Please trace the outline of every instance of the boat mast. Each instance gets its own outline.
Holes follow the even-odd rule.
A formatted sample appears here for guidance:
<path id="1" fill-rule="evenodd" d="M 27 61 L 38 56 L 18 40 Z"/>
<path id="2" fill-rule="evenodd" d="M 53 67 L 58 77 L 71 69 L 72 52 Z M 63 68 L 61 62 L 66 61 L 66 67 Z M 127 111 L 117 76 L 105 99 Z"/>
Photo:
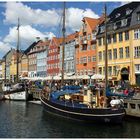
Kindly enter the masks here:
<path id="1" fill-rule="evenodd" d="M 62 49 L 62 64 L 61 77 L 61 88 L 63 86 L 64 78 L 64 64 L 65 50 L 65 31 L 66 33 L 65 24 L 65 3 L 64 1 L 63 15 L 63 26 L 62 30 L 63 36 Z"/>
<path id="2" fill-rule="evenodd" d="M 4 58 L 5 64 L 5 72 L 4 81 L 6 84 L 6 65 L 7 67 L 6 60 L 6 54 Z"/>
<path id="3" fill-rule="evenodd" d="M 108 83 L 108 51 L 107 38 L 107 10 L 106 3 L 104 8 L 105 12 L 105 97 L 107 93 Z"/>
<path id="4" fill-rule="evenodd" d="M 17 68 L 17 73 L 15 74 L 17 74 L 16 78 L 17 77 L 16 79 L 18 84 L 19 80 L 19 29 L 20 25 L 19 21 L 20 22 L 18 17 L 18 21 L 17 32 L 18 30 L 17 34 L 18 38 L 17 39 L 17 48 L 16 52 L 17 62 L 17 66 L 16 64 Z"/>

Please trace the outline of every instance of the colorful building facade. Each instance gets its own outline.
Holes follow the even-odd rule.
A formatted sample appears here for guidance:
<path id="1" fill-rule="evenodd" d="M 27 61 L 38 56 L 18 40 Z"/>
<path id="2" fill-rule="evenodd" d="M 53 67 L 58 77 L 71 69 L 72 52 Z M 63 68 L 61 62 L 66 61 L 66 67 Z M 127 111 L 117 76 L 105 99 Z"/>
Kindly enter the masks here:
<path id="1" fill-rule="evenodd" d="M 96 73 L 96 28 L 100 21 L 100 19 L 95 19 L 86 17 L 82 19 L 83 23 L 83 24 L 79 32 L 79 38 L 76 38 L 76 45 L 75 43 L 76 49 L 76 71 L 77 75 L 88 75 Z"/>
<path id="2" fill-rule="evenodd" d="M 107 34 L 108 54 L 108 73 L 109 79 L 110 79 L 117 83 L 121 80 L 130 81 L 131 84 L 138 84 L 136 81 L 136 74 L 135 76 L 136 69 L 133 68 L 139 66 L 139 57 L 136 57 L 137 49 L 139 42 L 139 38 L 137 38 L 137 31 L 139 30 L 138 25 L 139 27 L 139 21 L 135 18 L 137 18 L 139 12 L 138 11 L 140 3 L 135 2 L 131 2 L 133 3 L 130 3 L 114 9 L 108 17 L 107 28 Z M 105 47 L 104 42 L 105 28 L 104 21 L 103 23 L 99 25 L 98 29 L 97 38 L 98 39 L 97 46 L 97 72 L 101 74 L 105 74 Z M 138 69 L 137 74 L 140 73 Z"/>
<path id="3" fill-rule="evenodd" d="M 58 38 L 54 37 L 50 42 L 49 49 L 48 47 L 47 62 L 47 76 L 54 76 L 59 74 L 60 72 L 60 58 L 59 60 L 60 56 L 60 51 L 59 53 L 60 48 L 59 47 L 62 42 L 62 38 Z"/>
<path id="4" fill-rule="evenodd" d="M 46 41 L 40 42 L 37 44 L 38 49 L 37 56 L 37 76 L 40 77 L 46 77 L 47 76 L 47 72 L 46 69 L 47 65 L 46 60 L 48 52 L 48 49 L 50 42 L 49 40 L 44 40 Z"/>

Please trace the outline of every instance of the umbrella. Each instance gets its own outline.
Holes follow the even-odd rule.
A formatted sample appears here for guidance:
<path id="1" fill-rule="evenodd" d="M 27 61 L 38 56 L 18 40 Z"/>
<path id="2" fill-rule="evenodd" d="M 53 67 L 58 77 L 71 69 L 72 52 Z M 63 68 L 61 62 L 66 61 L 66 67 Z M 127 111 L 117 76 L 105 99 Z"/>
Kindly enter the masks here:
<path id="1" fill-rule="evenodd" d="M 93 79 L 104 79 L 106 77 L 103 75 L 99 74 L 95 74 L 90 78 Z"/>

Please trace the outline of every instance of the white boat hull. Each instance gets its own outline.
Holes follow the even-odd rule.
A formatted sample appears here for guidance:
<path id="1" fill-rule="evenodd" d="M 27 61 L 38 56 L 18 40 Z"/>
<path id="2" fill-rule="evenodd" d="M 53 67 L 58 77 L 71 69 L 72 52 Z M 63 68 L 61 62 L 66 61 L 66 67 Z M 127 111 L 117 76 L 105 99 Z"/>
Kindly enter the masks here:
<path id="1" fill-rule="evenodd" d="M 11 94 L 4 95 L 5 99 L 10 100 L 19 100 L 26 101 L 27 99 L 27 95 L 26 91 L 20 91 L 22 92 L 9 93 Z"/>

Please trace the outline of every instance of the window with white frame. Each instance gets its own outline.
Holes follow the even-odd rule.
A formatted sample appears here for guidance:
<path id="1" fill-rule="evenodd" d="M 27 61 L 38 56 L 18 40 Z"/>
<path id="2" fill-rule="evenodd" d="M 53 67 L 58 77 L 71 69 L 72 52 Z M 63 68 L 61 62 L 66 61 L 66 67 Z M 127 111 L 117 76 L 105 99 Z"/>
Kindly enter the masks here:
<path id="1" fill-rule="evenodd" d="M 96 56 L 93 56 L 92 58 L 92 62 L 95 62 L 96 60 Z"/>
<path id="2" fill-rule="evenodd" d="M 129 31 L 125 31 L 125 40 L 129 40 Z"/>
<path id="3" fill-rule="evenodd" d="M 140 29 L 135 29 L 134 32 L 134 39 L 139 39 L 140 37 Z"/>
<path id="4" fill-rule="evenodd" d="M 129 58 L 130 56 L 129 46 L 128 46 L 124 48 L 126 49 L 125 50 L 126 58 Z"/>
<path id="5" fill-rule="evenodd" d="M 83 63 L 87 63 L 87 57 L 83 57 Z"/>
<path id="6" fill-rule="evenodd" d="M 112 49 L 108 50 L 108 59 L 111 60 L 112 58 L 112 50 L 110 50 Z"/>
<path id="7" fill-rule="evenodd" d="M 135 72 L 140 72 L 140 64 L 135 64 Z"/>
<path id="8" fill-rule="evenodd" d="M 117 67 L 115 66 L 113 66 L 113 75 L 116 76 L 117 74 Z"/>
<path id="9" fill-rule="evenodd" d="M 96 48 L 96 44 L 93 44 L 92 46 L 92 50 L 95 50 Z"/>
<path id="10" fill-rule="evenodd" d="M 123 19 L 122 21 L 121 19 L 121 25 L 122 27 L 127 25 L 127 19 Z"/>
<path id="11" fill-rule="evenodd" d="M 119 48 L 119 58 L 122 59 L 123 57 L 123 48 Z"/>
<path id="12" fill-rule="evenodd" d="M 140 58 L 140 46 L 136 46 L 135 48 L 134 46 L 134 57 L 136 58 Z"/>
<path id="13" fill-rule="evenodd" d="M 91 35 L 89 34 L 88 33 L 87 39 L 90 40 L 91 39 Z"/>
<path id="14" fill-rule="evenodd" d="M 119 42 L 123 41 L 123 33 L 121 31 L 119 34 Z"/>
<path id="15" fill-rule="evenodd" d="M 91 62 L 91 58 L 92 57 L 88 56 L 88 62 Z"/>

